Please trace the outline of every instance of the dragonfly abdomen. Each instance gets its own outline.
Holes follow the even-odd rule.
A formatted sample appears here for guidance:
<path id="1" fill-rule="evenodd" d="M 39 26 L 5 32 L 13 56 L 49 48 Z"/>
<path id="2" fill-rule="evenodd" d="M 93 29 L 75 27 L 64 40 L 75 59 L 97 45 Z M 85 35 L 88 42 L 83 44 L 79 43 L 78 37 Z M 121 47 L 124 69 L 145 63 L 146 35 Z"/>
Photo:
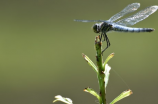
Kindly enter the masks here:
<path id="1" fill-rule="evenodd" d="M 152 28 L 135 28 L 122 26 L 114 26 L 113 30 L 115 31 L 122 32 L 151 32 L 155 30 Z"/>

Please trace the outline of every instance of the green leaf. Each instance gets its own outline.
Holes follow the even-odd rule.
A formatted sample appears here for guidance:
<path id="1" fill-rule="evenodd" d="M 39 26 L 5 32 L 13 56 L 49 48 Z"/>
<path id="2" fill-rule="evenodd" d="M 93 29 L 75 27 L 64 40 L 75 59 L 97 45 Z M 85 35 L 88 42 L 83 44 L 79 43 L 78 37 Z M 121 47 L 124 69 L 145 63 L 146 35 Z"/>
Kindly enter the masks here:
<path id="1" fill-rule="evenodd" d="M 103 65 L 104 68 L 105 66 L 110 59 L 113 58 L 114 54 L 115 53 L 111 53 L 106 59 Z"/>
<path id="2" fill-rule="evenodd" d="M 100 102 L 101 98 L 100 97 L 92 88 L 88 87 L 89 88 L 85 88 L 84 91 L 87 92 L 88 92 L 93 95 L 97 97 Z"/>
<path id="3" fill-rule="evenodd" d="M 59 101 L 63 102 L 67 104 L 73 104 L 71 99 L 69 98 L 65 98 L 60 95 L 55 96 L 56 100 L 53 101 L 53 103 L 57 101 Z"/>
<path id="4" fill-rule="evenodd" d="M 105 78 L 104 77 L 105 85 L 105 89 L 106 89 L 109 79 L 109 77 L 110 73 L 109 73 L 111 69 L 111 68 L 107 63 L 105 66 L 105 72 L 104 70 Z"/>
<path id="5" fill-rule="evenodd" d="M 96 65 L 91 61 L 89 57 L 82 53 L 82 55 L 84 58 L 88 63 L 94 70 L 94 71 L 98 73 L 98 71 Z"/>
<path id="6" fill-rule="evenodd" d="M 113 104 L 126 97 L 127 97 L 132 94 L 132 92 L 129 88 L 129 90 L 123 92 L 110 103 L 111 104 Z"/>

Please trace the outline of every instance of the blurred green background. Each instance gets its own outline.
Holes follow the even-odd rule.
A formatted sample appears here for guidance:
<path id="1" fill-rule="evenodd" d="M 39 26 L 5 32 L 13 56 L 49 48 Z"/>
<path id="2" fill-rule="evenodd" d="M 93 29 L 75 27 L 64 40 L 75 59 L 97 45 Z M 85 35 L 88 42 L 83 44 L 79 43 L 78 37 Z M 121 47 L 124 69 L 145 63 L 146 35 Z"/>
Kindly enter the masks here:
<path id="1" fill-rule="evenodd" d="M 90 29 L 94 23 L 88 23 L 74 22 L 73 19 L 101 19 L 106 20 L 123 9 L 126 5 L 136 2 L 142 3 L 139 10 L 143 9 L 148 6 L 154 5 L 158 5 L 158 0 L 77 0 L 5 0 L 1 0 L 0 3 L 0 104 L 51 104 L 55 95 L 60 95 L 71 98 L 75 104 L 96 104 L 97 100 L 95 97 L 83 91 L 84 88 L 89 86 L 99 92 L 96 74 L 88 64 L 84 60 L 81 55 L 83 53 L 87 54 L 95 63 L 95 57 L 94 40 L 97 35 Z M 130 88 L 135 93 L 131 96 L 118 102 L 117 104 L 141 104 L 158 103 L 157 95 L 158 91 L 158 70 L 157 66 L 158 50 L 158 11 L 148 18 L 133 26 L 138 27 L 155 28 L 155 31 L 151 33 L 121 33 L 113 32 L 108 34 L 111 44 L 110 48 L 104 52 L 104 60 L 110 53 L 114 52 L 115 54 L 114 58 L 110 60 L 109 64 L 112 68 L 109 83 L 107 89 L 107 99 L 108 103 L 111 101 L 122 92 Z M 55 104 L 62 104 L 59 102 Z"/>

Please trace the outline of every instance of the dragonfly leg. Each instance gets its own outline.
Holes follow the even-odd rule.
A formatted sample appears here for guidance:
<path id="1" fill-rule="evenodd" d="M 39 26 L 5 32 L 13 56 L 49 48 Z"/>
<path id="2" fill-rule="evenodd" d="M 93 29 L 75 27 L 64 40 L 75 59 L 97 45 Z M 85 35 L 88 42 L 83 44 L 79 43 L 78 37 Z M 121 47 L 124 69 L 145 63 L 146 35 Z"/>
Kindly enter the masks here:
<path id="1" fill-rule="evenodd" d="M 102 42 L 104 42 L 106 39 L 105 35 L 107 34 L 105 33 L 102 34 L 104 39 Z"/>
<path id="2" fill-rule="evenodd" d="M 104 38 L 104 42 L 106 39 L 107 45 L 107 47 L 103 50 L 102 51 L 102 55 L 104 51 L 110 46 L 110 42 L 107 35 L 106 34 L 106 33 L 103 34 Z"/>
<path id="3" fill-rule="evenodd" d="M 100 39 L 100 43 L 102 40 L 102 35 L 104 34 L 101 34 Z"/>

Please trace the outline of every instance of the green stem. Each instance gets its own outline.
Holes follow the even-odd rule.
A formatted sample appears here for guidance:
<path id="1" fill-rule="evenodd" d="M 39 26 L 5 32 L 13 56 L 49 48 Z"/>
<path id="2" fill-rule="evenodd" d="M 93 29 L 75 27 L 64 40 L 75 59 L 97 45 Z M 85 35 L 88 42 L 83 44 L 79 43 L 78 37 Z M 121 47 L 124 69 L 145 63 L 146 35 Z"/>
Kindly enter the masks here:
<path id="1" fill-rule="evenodd" d="M 97 76 L 98 78 L 99 83 L 99 87 L 101 100 L 100 102 L 99 100 L 100 104 L 106 104 L 106 100 L 105 87 L 105 81 L 104 83 L 105 74 L 102 72 L 105 70 L 103 66 L 104 66 L 103 63 L 102 54 L 101 47 L 102 43 L 100 41 L 100 36 L 97 36 L 95 40 L 96 54 L 96 58 L 98 69 L 99 72 Z"/>

